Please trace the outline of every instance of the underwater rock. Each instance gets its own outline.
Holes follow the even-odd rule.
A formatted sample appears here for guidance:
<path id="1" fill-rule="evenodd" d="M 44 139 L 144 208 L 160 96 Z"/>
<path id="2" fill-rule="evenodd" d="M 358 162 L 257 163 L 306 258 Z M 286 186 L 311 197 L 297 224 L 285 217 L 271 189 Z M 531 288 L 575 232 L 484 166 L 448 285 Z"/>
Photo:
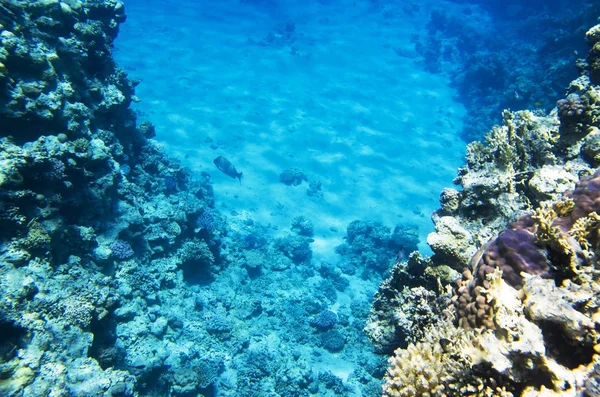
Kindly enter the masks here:
<path id="1" fill-rule="evenodd" d="M 557 165 L 545 165 L 540 168 L 535 170 L 527 186 L 531 189 L 534 200 L 538 202 L 549 200 L 556 197 L 559 194 L 569 189 L 577 182 L 577 178 L 571 173 L 567 171 L 562 167 Z"/>
<path id="2" fill-rule="evenodd" d="M 451 188 L 444 188 L 440 194 L 439 200 L 440 202 L 442 212 L 447 215 L 454 212 L 459 208 L 460 202 L 460 198 L 461 196 L 459 191 L 455 189 Z"/>
<path id="3" fill-rule="evenodd" d="M 88 127 L 92 123 L 100 128 L 109 128 L 111 121 L 106 116 L 107 110 L 126 114 L 133 94 L 133 86 L 122 71 L 115 69 L 111 54 L 112 45 L 124 16 L 122 3 L 111 1 L 104 2 L 89 2 L 84 5 L 55 2 L 32 1 L 25 4 L 11 2 L 5 3 L 4 8 L 15 15 L 32 15 L 27 18 L 17 18 L 7 21 L 0 36 L 0 61 L 3 66 L 2 74 L 12 79 L 0 79 L 1 91 L 0 104 L 4 110 L 0 114 L 0 121 L 3 125 L 2 136 L 12 136 L 15 142 L 33 141 L 43 134 L 56 134 L 68 131 L 71 139 L 94 134 Z M 17 37 L 12 30 L 21 32 Z M 77 48 L 87 48 L 79 52 Z M 95 91 L 97 96 L 89 95 Z"/>
<path id="4" fill-rule="evenodd" d="M 584 139 L 582 147 L 582 153 L 585 159 L 591 164 L 595 167 L 600 166 L 600 130 L 595 127 L 591 127 L 590 131 Z"/>
<path id="5" fill-rule="evenodd" d="M 390 276 L 382 281 L 378 291 L 374 296 L 372 306 L 364 330 L 373 343 L 377 352 L 382 353 L 392 353 L 396 348 L 407 345 L 410 341 L 415 342 L 420 340 L 428 326 L 438 321 L 439 314 L 446 306 L 447 297 L 440 298 L 433 290 L 442 281 L 446 287 L 455 281 L 458 275 L 453 275 L 443 279 L 437 276 L 431 278 L 425 275 L 426 270 L 433 269 L 430 258 L 424 258 L 416 251 L 409 256 L 408 261 L 398 261 L 390 271 Z M 425 286 L 417 285 L 423 282 L 423 278 L 432 281 Z"/>
<path id="6" fill-rule="evenodd" d="M 600 84 L 600 36 L 599 31 L 600 29 L 597 25 L 587 31 L 586 36 L 588 43 L 592 48 L 586 60 L 588 65 L 590 74 L 590 78 L 593 84 Z"/>

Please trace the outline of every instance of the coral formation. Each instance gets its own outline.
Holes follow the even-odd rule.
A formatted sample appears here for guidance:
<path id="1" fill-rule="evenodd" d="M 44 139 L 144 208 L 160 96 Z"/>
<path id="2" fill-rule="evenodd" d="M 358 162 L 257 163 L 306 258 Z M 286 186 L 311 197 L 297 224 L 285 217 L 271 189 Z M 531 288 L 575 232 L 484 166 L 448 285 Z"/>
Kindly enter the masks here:
<path id="1" fill-rule="evenodd" d="M 365 327 L 365 332 L 373 342 L 376 350 L 380 353 L 392 353 L 397 347 L 406 347 L 409 342 L 415 342 L 421 339 L 429 326 L 437 322 L 441 312 L 446 306 L 446 297 L 439 298 L 437 292 L 440 284 L 448 285 L 458 278 L 458 273 L 448 268 L 434 267 L 429 258 L 424 258 L 416 251 L 409 256 L 408 261 L 398 261 L 390 271 L 390 276 L 380 284 L 379 292 L 374 297 L 370 314 Z M 422 285 L 424 279 L 430 281 Z"/>
<path id="2" fill-rule="evenodd" d="M 303 216 L 298 216 L 293 219 L 291 227 L 293 231 L 295 231 L 298 235 L 308 237 L 313 237 L 314 231 L 314 225 L 310 220 Z"/>
<path id="3" fill-rule="evenodd" d="M 358 291 L 348 288 L 370 271 L 362 264 L 354 269 L 359 252 L 340 256 L 330 263 L 312 260 L 313 238 L 321 238 L 309 218 L 294 215 L 285 229 L 255 221 L 246 212 L 231 210 L 227 217 L 216 209 L 210 174 L 204 170 L 196 175 L 165 155 L 160 144 L 151 140 L 156 134 L 155 127 L 130 108 L 137 83 L 117 67 L 110 52 L 120 24 L 126 20 L 123 3 L 113 0 L 49 0 L 0 2 L 0 239 L 0 336 L 0 394 L 14 396 L 45 395 L 120 396 L 163 395 L 180 396 L 349 395 L 377 396 L 384 371 L 385 360 L 374 355 L 361 331 L 368 314 L 370 288 Z M 390 263 L 395 254 L 413 249 L 418 241 L 415 226 L 401 225 L 392 232 L 376 224 L 374 230 L 350 231 L 357 248 L 371 239 L 379 244 L 376 250 Z M 345 365 L 341 371 L 312 370 L 314 366 L 333 359 Z M 283 180 L 298 184 L 308 179 L 300 170 L 291 170 Z M 322 199 L 321 181 L 310 180 L 307 194 Z M 275 29 L 294 40 L 294 24 Z"/>
<path id="4" fill-rule="evenodd" d="M 335 313 L 329 310 L 325 310 L 319 314 L 310 321 L 310 325 L 320 330 L 327 330 L 333 328 L 338 321 L 337 316 Z"/>
<path id="5" fill-rule="evenodd" d="M 369 336 L 387 352 L 393 343 L 399 348 L 390 360 L 384 391 L 385 396 L 420 396 L 499 395 L 504 396 L 595 395 L 597 391 L 597 371 L 599 334 L 600 284 L 596 267 L 599 245 L 600 171 L 592 171 L 598 164 L 592 155 L 597 121 L 596 87 L 589 81 L 594 66 L 588 61 L 583 75 L 570 85 L 566 100 L 558 101 L 558 110 L 547 116 L 526 112 L 504 113 L 504 126 L 492 128 L 484 143 L 473 143 L 468 146 L 467 165 L 460 170 L 456 180 L 464 189 L 444 191 L 440 197 L 441 209 L 434 214 L 436 233 L 427 238 L 435 254 L 429 259 L 412 254 L 407 261 L 396 264 L 376 295 L 366 329 Z M 401 299 L 408 289 L 420 285 L 449 303 L 433 307 L 434 312 L 429 331 L 412 339 L 401 331 L 405 319 L 419 319 L 412 306 Z M 439 277 L 437 287 L 425 276 L 440 265 L 457 269 L 466 268 L 451 292 L 449 278 Z M 588 31 L 588 42 L 597 34 L 598 26 Z M 426 308 L 429 304 L 420 302 L 415 308 Z M 403 314 L 394 317 L 389 312 Z"/>
<path id="6" fill-rule="evenodd" d="M 568 122 L 573 122 L 577 120 L 583 116 L 585 111 L 586 107 L 579 95 L 573 93 L 568 95 L 566 99 L 562 99 L 557 102 L 558 114 L 561 121 Z"/>
<path id="7" fill-rule="evenodd" d="M 597 25 L 586 32 L 586 37 L 589 45 L 591 46 L 591 50 L 588 55 L 587 59 L 587 63 L 589 67 L 589 72 L 592 83 L 597 85 L 600 84 L 600 29 Z"/>
<path id="8" fill-rule="evenodd" d="M 116 69 L 111 55 L 112 43 L 118 32 L 119 24 L 125 21 L 124 4 L 114 0 L 83 3 L 79 1 L 63 2 L 33 2 L 28 5 L 26 17 L 20 9 L 21 3 L 12 1 L 3 2 L 3 10 L 0 55 L 4 78 L 0 80 L 1 89 L 0 100 L 0 122 L 3 126 L 1 136 L 11 136 L 17 142 L 32 141 L 42 135 L 65 133 L 70 140 L 90 136 L 92 123 L 98 129 L 110 129 L 111 113 L 127 113 L 129 104 L 133 99 L 133 85 L 122 71 Z M 127 127 L 119 132 L 127 134 Z"/>
<path id="9" fill-rule="evenodd" d="M 130 244 L 125 241 L 121 240 L 115 240 L 109 246 L 112 252 L 112 255 L 117 259 L 122 260 L 127 259 L 134 255 L 133 249 L 131 248 Z"/>
<path id="10" fill-rule="evenodd" d="M 377 277 L 380 271 L 385 271 L 397 257 L 404 257 L 407 253 L 416 249 L 419 242 L 418 235 L 418 228 L 414 225 L 397 225 L 393 232 L 387 227 L 378 222 L 372 221 L 356 221 L 350 223 L 347 228 L 347 235 L 345 243 L 335 248 L 337 253 L 349 258 L 349 266 L 342 269 L 349 274 L 355 274 L 357 269 L 362 269 L 362 278 Z"/>
<path id="11" fill-rule="evenodd" d="M 296 167 L 292 167 L 283 171 L 279 176 L 280 182 L 286 185 L 292 186 L 296 186 L 300 185 L 304 181 L 309 181 L 306 175 L 303 171 Z"/>

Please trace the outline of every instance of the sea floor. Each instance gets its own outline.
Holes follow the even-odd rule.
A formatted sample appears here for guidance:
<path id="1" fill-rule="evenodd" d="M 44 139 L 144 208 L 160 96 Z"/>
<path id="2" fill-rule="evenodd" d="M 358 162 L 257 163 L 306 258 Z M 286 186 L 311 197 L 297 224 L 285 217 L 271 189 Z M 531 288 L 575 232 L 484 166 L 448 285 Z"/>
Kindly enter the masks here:
<path id="1" fill-rule="evenodd" d="M 198 175 L 203 171 L 211 173 L 218 209 L 232 218 L 253 220 L 273 227 L 274 234 L 289 227 L 292 218 L 303 214 L 315 224 L 315 241 L 312 246 L 315 257 L 335 261 L 334 247 L 342 242 L 347 225 L 355 219 L 380 221 L 392 228 L 397 224 L 418 225 L 421 251 L 430 252 L 424 240 L 433 229 L 429 216 L 437 207 L 440 190 L 450 185 L 464 154 L 464 143 L 457 136 L 465 113 L 446 77 L 421 71 L 411 38 L 425 26 L 432 4 L 381 6 L 369 1 L 315 2 L 284 2 L 227 0 L 218 2 L 131 0 L 125 4 L 129 20 L 122 26 L 114 53 L 120 66 L 140 82 L 136 92 L 141 101 L 135 105 L 140 121 L 149 120 L 156 126 L 156 139 L 167 151 Z M 279 174 L 292 166 L 304 171 L 309 181 L 321 182 L 323 197 L 307 196 L 308 182 L 292 187 L 279 182 Z M 243 175 L 242 184 L 219 172 L 212 162 L 219 154 L 228 158 Z"/>

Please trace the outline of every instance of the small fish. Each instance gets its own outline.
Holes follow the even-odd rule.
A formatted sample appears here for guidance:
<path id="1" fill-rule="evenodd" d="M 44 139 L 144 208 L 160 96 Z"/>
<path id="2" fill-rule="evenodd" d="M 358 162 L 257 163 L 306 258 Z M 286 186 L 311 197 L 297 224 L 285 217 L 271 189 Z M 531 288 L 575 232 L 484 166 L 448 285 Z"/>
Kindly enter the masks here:
<path id="1" fill-rule="evenodd" d="M 516 100 L 521 100 L 522 98 L 520 94 L 516 91 L 514 91 L 514 96 Z"/>
<path id="2" fill-rule="evenodd" d="M 235 178 L 239 179 L 241 186 L 242 172 L 238 173 L 236 169 L 231 162 L 222 156 L 219 156 L 212 161 L 218 169 L 225 174 L 235 179 Z"/>

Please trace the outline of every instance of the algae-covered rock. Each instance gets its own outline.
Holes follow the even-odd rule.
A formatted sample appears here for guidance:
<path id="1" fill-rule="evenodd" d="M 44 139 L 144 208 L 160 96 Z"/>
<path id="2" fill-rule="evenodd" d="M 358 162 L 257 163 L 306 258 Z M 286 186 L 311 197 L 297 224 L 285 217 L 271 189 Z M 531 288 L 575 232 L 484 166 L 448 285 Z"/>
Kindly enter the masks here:
<path id="1" fill-rule="evenodd" d="M 589 162 L 594 166 L 600 165 L 600 130 L 596 127 L 592 127 L 590 131 L 586 136 L 583 143 L 582 149 L 582 153 Z"/>

